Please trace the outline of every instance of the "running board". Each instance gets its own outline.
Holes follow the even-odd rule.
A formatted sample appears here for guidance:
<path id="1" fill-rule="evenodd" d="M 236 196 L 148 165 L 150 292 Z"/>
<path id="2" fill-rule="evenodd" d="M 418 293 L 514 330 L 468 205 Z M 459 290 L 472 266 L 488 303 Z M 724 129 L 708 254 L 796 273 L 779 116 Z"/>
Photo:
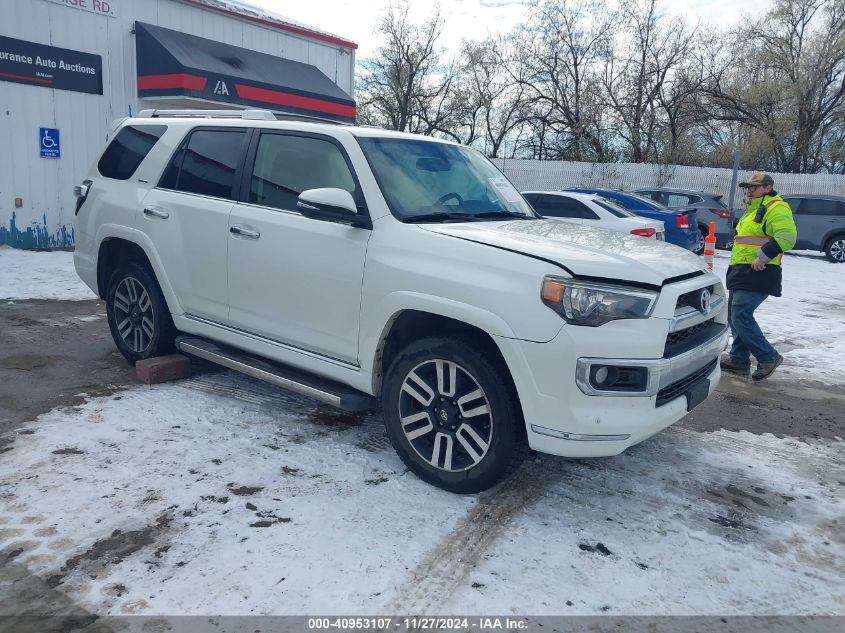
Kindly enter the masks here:
<path id="1" fill-rule="evenodd" d="M 374 397 L 335 381 L 317 376 L 271 361 L 250 354 L 240 350 L 197 337 L 183 335 L 176 338 L 176 346 L 183 353 L 209 361 L 288 390 L 301 394 L 350 412 L 358 412 L 375 408 L 377 403 Z"/>

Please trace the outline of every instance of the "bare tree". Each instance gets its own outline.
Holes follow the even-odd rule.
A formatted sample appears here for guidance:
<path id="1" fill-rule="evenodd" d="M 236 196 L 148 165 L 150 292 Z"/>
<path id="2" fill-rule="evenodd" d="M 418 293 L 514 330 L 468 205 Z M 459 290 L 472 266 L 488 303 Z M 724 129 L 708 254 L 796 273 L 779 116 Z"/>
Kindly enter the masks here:
<path id="1" fill-rule="evenodd" d="M 392 3 L 374 31 L 386 42 L 378 49 L 374 58 L 362 61 L 358 80 L 360 87 L 359 105 L 362 122 L 382 125 L 391 129 L 403 131 L 428 132 L 436 128 L 444 115 L 441 107 L 452 76 L 441 67 L 441 54 L 437 46 L 443 27 L 443 19 L 438 8 L 434 9 L 431 16 L 419 27 L 411 21 L 409 0 L 402 0 L 396 4 Z"/>
<path id="2" fill-rule="evenodd" d="M 532 109 L 532 127 L 543 136 L 534 143 L 535 148 L 543 148 L 541 157 L 607 161 L 611 153 L 605 137 L 597 62 L 604 58 L 612 26 L 612 17 L 602 2 L 591 0 L 579 2 L 571 0 L 537 0 L 532 4 L 528 22 L 515 36 L 512 56 L 504 62 L 511 73 L 512 80 L 524 87 L 526 98 Z"/>
<path id="3" fill-rule="evenodd" d="M 718 117 L 724 120 L 740 122 L 746 128 L 744 145 L 761 137 L 767 139 L 768 151 L 754 158 L 775 171 L 796 172 L 813 172 L 834 167 L 837 163 L 825 157 L 825 148 L 836 146 L 836 139 L 842 137 L 842 117 L 835 114 L 845 106 L 845 5 L 839 0 L 777 0 L 775 7 L 757 23 L 737 32 L 737 43 L 731 52 L 734 62 L 717 70 L 707 88 Z"/>
<path id="4" fill-rule="evenodd" d="M 689 85 L 690 77 L 683 72 L 683 64 L 690 51 L 691 36 L 681 19 L 669 19 L 661 14 L 658 0 L 621 0 L 621 20 L 625 26 L 615 41 L 614 49 L 608 57 L 604 74 L 605 95 L 617 121 L 616 131 L 629 147 L 631 161 L 636 162 L 657 161 L 663 114 L 670 116 L 670 124 L 678 125 L 681 113 L 690 95 L 696 91 L 694 79 Z"/>

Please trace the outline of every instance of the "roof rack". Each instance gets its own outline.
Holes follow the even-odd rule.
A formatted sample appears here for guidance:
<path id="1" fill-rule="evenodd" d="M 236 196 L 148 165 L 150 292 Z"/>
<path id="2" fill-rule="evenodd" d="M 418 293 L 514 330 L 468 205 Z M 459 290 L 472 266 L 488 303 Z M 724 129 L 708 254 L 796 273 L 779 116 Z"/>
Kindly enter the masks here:
<path id="1" fill-rule="evenodd" d="M 273 121 L 277 120 L 275 116 L 271 111 L 259 109 L 237 110 L 205 110 L 175 109 L 171 110 L 155 109 L 146 109 L 139 112 L 137 116 L 141 118 L 231 118 L 250 120 L 262 120 Z"/>

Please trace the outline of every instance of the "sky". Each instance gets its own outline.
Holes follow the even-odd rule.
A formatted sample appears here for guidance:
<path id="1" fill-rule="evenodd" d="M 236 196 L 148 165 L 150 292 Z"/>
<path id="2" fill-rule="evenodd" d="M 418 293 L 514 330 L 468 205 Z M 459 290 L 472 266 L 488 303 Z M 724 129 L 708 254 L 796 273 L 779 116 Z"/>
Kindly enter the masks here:
<path id="1" fill-rule="evenodd" d="M 295 21 L 358 43 L 356 59 L 360 60 L 372 56 L 378 43 L 372 31 L 388 5 L 390 0 L 317 0 L 313 2 L 291 3 L 284 0 L 245 0 L 250 4 L 260 7 Z M 438 3 L 412 3 L 412 15 L 418 23 L 430 15 L 431 7 L 439 3 L 446 22 L 441 43 L 449 51 L 457 51 L 461 39 L 480 40 L 497 33 L 509 31 L 525 17 L 527 4 L 524 0 L 442 0 Z M 739 25 L 743 15 L 759 14 L 772 6 L 771 0 L 691 0 L 687 2 L 665 2 L 664 5 L 670 13 L 683 16 L 692 24 L 700 22 L 721 28 Z"/>

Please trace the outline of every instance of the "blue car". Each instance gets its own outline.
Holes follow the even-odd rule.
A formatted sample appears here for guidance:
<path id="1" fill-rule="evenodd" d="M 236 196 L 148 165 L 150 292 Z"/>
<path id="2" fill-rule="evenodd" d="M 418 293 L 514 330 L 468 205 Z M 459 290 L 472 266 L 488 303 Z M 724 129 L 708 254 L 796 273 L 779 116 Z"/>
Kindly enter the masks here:
<path id="1" fill-rule="evenodd" d="M 578 187 L 565 189 L 568 191 L 597 194 L 615 201 L 628 210 L 640 216 L 663 221 L 665 232 L 665 241 L 680 246 L 698 254 L 703 251 L 703 243 L 701 234 L 698 227 L 695 209 L 691 208 L 671 210 L 667 207 L 647 197 L 637 194 L 607 189 Z"/>

